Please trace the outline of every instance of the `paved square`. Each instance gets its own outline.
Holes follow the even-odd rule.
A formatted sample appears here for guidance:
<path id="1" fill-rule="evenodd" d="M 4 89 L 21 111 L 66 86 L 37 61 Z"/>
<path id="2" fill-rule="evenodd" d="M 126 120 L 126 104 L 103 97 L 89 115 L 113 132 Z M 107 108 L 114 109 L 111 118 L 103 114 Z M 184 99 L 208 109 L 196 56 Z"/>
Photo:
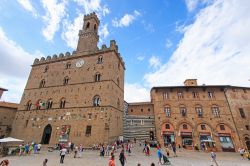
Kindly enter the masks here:
<path id="1" fill-rule="evenodd" d="M 62 165 L 69 166 L 107 166 L 109 158 L 108 156 L 102 157 L 99 156 L 99 151 L 95 151 L 89 150 L 84 151 L 82 158 L 73 158 L 73 153 L 66 155 L 64 164 L 59 163 L 60 158 L 59 151 L 49 152 L 44 148 L 40 154 L 35 154 L 37 155 L 32 154 L 29 156 L 10 156 L 0 159 L 0 160 L 7 159 L 10 161 L 10 166 L 41 166 L 44 159 L 47 158 L 49 161 L 47 166 L 58 166 Z M 177 151 L 178 157 L 170 157 L 169 159 L 174 166 L 209 166 L 213 164 L 210 158 L 210 153 L 198 152 L 187 150 Z M 135 146 L 132 150 L 132 155 L 128 156 L 126 153 L 127 161 L 126 166 L 136 166 L 138 162 L 143 166 L 149 166 L 153 161 L 157 165 L 159 165 L 157 160 L 156 149 L 152 149 L 152 155 L 148 157 L 142 153 L 142 147 Z M 246 159 L 243 161 L 238 153 L 224 152 L 217 152 L 217 159 L 219 166 L 250 166 L 250 161 Z M 120 166 L 120 163 L 118 159 L 120 149 L 117 150 L 119 151 L 115 153 L 116 160 L 116 166 Z M 172 153 L 169 155 L 173 155 Z"/>

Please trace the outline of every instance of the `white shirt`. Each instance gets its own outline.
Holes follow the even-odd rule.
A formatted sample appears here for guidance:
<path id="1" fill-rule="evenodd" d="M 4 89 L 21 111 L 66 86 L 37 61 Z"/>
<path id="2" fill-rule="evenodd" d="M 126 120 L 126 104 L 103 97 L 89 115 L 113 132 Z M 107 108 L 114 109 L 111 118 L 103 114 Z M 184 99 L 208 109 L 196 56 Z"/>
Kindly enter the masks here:
<path id="1" fill-rule="evenodd" d="M 68 149 L 64 148 L 59 151 L 61 151 L 61 155 L 65 155 L 67 151 L 67 150 Z"/>

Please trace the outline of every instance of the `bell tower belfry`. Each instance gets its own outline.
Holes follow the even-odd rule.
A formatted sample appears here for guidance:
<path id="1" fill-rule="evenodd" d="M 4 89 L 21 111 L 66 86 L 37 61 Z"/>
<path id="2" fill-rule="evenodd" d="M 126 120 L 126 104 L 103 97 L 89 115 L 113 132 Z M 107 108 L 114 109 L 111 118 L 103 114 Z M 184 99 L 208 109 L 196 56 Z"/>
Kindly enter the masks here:
<path id="1" fill-rule="evenodd" d="M 98 49 L 97 45 L 99 40 L 98 31 L 98 29 L 100 22 L 95 12 L 92 13 L 84 16 L 84 22 L 82 30 L 79 31 L 79 38 L 77 47 L 76 51 L 79 52 L 90 52 L 97 51 Z"/>

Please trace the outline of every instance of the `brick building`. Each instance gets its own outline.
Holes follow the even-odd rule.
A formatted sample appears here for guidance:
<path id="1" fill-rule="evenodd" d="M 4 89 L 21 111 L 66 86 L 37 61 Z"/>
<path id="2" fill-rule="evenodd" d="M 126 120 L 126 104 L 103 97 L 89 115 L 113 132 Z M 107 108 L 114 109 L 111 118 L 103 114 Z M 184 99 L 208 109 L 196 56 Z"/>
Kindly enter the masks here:
<path id="1" fill-rule="evenodd" d="M 18 106 L 18 104 L 14 103 L 7 102 L 3 101 L 0 101 L 0 138 L 6 137 L 10 135 L 12 128 L 12 124 L 14 120 L 15 116 Z M 1 88 L 0 89 L 0 98 L 4 91 L 7 91 L 7 89 Z"/>
<path id="2" fill-rule="evenodd" d="M 79 31 L 79 38 L 77 48 L 71 55 L 70 53 L 48 56 L 47 58 L 35 59 L 25 88 L 23 94 L 13 125 L 13 129 L 12 136 L 29 141 L 40 142 L 44 144 L 55 144 L 59 141 L 63 142 L 70 141 L 88 146 L 98 143 L 107 143 L 115 140 L 122 134 L 123 130 L 124 73 L 125 65 L 119 52 L 115 40 L 110 41 L 110 46 L 103 45 L 100 49 L 97 46 L 99 38 L 98 34 L 99 20 L 94 12 L 84 16 L 84 24 L 82 30 Z"/>
<path id="3" fill-rule="evenodd" d="M 191 148 L 196 145 L 201 148 L 203 143 L 208 147 L 215 148 L 220 151 L 234 151 L 243 146 L 245 147 L 247 142 L 249 149 L 249 113 L 250 109 L 249 92 L 250 88 L 229 86 L 207 85 L 198 86 L 196 79 L 189 79 L 184 82 L 185 86 L 152 87 L 151 92 L 151 99 L 154 106 L 155 121 L 156 127 L 156 136 L 158 141 L 162 144 L 167 144 L 175 141 L 179 145 L 183 145 L 187 148 Z"/>

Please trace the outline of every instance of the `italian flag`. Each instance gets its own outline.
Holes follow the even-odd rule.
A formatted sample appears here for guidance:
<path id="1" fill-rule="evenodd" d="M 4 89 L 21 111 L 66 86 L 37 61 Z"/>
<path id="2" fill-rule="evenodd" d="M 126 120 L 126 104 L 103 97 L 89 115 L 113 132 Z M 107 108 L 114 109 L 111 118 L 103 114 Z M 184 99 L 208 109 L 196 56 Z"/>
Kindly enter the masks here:
<path id="1" fill-rule="evenodd" d="M 38 106 L 43 107 L 45 107 L 45 102 L 41 102 L 41 101 L 37 103 L 36 104 L 37 108 Z"/>

